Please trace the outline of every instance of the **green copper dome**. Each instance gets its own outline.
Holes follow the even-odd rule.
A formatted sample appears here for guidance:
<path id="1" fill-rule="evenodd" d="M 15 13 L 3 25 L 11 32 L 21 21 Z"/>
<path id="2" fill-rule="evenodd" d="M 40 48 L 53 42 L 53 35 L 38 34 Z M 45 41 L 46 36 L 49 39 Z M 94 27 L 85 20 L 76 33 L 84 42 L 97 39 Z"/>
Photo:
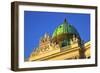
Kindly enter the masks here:
<path id="1" fill-rule="evenodd" d="M 74 34 L 78 36 L 79 36 L 78 32 L 77 31 L 72 25 L 68 24 L 69 23 L 65 20 L 67 19 L 65 19 L 64 23 L 63 23 L 57 27 L 53 33 L 52 37 L 55 37 L 61 34 L 66 34 L 64 33 L 69 34 Z"/>

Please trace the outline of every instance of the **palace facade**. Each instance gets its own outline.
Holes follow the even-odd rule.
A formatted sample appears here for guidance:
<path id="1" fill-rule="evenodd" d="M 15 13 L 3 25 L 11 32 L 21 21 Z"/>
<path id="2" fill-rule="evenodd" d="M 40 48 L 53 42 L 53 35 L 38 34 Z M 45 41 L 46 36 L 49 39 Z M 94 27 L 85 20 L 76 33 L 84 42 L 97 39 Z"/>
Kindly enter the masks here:
<path id="1" fill-rule="evenodd" d="M 39 43 L 39 47 L 34 50 L 36 51 L 33 51 L 30 55 L 29 59 L 27 60 L 32 61 L 42 61 L 47 60 L 45 61 L 50 60 L 62 60 L 77 59 L 82 59 L 87 58 L 87 59 L 91 57 L 90 52 L 90 41 L 89 41 L 85 43 L 84 42 L 80 37 L 80 36 L 76 29 L 66 21 L 66 18 L 63 23 L 58 26 L 54 31 L 52 36 L 49 36 L 48 33 L 44 33 L 46 34 L 41 38 Z"/>

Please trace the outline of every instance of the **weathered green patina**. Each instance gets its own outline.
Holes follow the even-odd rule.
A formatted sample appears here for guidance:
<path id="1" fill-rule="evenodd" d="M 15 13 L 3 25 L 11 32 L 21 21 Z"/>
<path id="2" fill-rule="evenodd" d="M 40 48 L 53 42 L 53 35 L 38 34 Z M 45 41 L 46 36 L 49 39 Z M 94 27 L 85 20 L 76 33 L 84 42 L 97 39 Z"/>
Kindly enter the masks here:
<path id="1" fill-rule="evenodd" d="M 55 30 L 52 36 L 52 41 L 53 41 L 60 45 L 60 47 L 64 47 L 65 46 L 70 45 L 70 40 L 73 40 L 73 36 L 74 36 L 79 39 L 80 39 L 80 38 L 79 34 L 75 28 L 66 21 L 66 18 L 63 23 L 58 26 Z"/>
<path id="2" fill-rule="evenodd" d="M 65 19 L 64 23 L 58 26 L 53 33 L 52 37 L 55 37 L 60 35 L 61 34 L 67 33 L 68 34 L 74 34 L 78 36 L 79 36 L 78 32 L 77 31 L 72 25 L 68 24 L 69 23 L 65 20 L 67 19 Z"/>

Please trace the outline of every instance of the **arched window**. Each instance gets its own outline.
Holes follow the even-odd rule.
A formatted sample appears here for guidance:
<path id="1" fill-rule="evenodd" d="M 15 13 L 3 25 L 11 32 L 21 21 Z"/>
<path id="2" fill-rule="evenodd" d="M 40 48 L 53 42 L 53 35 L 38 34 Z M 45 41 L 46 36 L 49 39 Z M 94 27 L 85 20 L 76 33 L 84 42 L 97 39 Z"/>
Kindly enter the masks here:
<path id="1" fill-rule="evenodd" d="M 67 46 L 67 42 L 69 41 L 65 40 L 62 42 L 62 47 Z"/>

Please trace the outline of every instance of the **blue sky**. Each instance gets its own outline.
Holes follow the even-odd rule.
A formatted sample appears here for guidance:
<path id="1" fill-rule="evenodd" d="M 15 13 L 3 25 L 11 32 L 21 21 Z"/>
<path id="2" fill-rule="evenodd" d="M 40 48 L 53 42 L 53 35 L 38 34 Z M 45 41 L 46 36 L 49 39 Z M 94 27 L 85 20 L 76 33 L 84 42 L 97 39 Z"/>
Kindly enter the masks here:
<path id="1" fill-rule="evenodd" d="M 72 13 L 66 13 L 50 12 L 44 12 L 24 11 L 24 57 L 27 58 L 28 58 L 31 53 L 34 49 L 34 48 L 38 47 L 39 42 L 40 38 L 40 37 L 45 36 L 43 35 L 47 32 L 51 37 L 56 27 L 60 25 L 62 22 L 63 24 L 65 17 L 66 19 L 68 22 L 68 23 L 72 25 L 76 28 L 80 35 L 81 39 L 82 39 L 86 42 L 90 40 L 90 14 L 86 14 Z"/>

